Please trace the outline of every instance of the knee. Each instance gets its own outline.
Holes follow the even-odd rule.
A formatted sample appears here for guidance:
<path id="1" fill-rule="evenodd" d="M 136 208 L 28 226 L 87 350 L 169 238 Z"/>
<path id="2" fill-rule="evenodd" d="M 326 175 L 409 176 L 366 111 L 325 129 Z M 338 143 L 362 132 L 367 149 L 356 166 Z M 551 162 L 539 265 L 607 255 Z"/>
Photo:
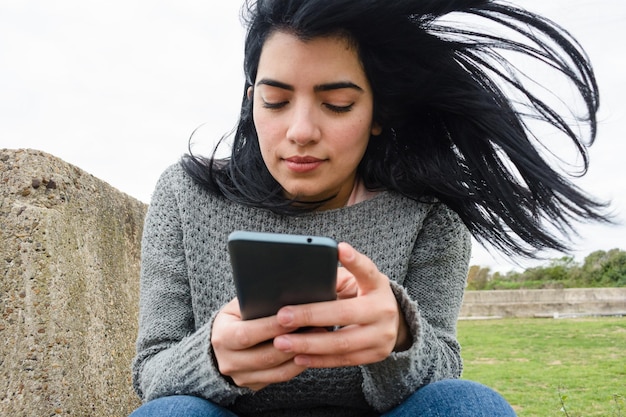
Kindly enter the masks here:
<path id="1" fill-rule="evenodd" d="M 492 396 L 490 395 L 501 396 L 491 388 L 477 382 L 459 379 L 447 379 L 428 384 L 421 388 L 420 391 L 431 394 L 434 392 L 446 395 L 453 393 L 464 396 Z"/>
<path id="2" fill-rule="evenodd" d="M 419 411 L 416 415 L 437 417 L 441 416 L 496 417 L 513 417 L 517 414 L 503 397 L 494 390 L 480 383 L 464 380 L 449 379 L 436 382 L 427 385 L 418 390 L 411 399 Z"/>
<path id="3" fill-rule="evenodd" d="M 215 411 L 216 406 L 204 399 L 192 396 L 179 395 L 177 396 L 168 396 L 155 399 L 144 404 L 132 413 L 129 417 L 185 417 L 208 416 L 218 415 Z"/>

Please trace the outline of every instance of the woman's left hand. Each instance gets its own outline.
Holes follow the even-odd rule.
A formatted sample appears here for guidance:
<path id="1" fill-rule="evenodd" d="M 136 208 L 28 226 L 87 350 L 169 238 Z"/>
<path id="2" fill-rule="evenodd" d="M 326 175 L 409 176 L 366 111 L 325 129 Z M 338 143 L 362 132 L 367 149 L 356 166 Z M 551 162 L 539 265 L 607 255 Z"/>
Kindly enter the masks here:
<path id="1" fill-rule="evenodd" d="M 275 348 L 284 352 L 296 353 L 294 360 L 296 364 L 313 368 L 325 368 L 362 365 L 381 361 L 388 357 L 392 351 L 406 350 L 410 344 L 410 337 L 406 322 L 390 286 L 388 277 L 381 273 L 371 259 L 357 251 L 346 243 L 339 243 L 339 259 L 344 268 L 339 268 L 337 285 L 338 299 L 334 301 L 283 307 L 277 314 L 278 321 L 282 326 L 302 328 L 310 327 L 321 328 L 340 326 L 338 330 L 331 332 L 315 331 L 280 335 L 273 340 Z"/>

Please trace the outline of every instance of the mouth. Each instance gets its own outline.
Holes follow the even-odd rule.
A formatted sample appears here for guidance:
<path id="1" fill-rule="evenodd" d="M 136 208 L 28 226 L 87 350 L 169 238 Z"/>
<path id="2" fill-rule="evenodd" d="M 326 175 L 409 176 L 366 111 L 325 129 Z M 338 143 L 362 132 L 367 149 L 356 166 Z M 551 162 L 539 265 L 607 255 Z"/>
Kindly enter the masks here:
<path id="1" fill-rule="evenodd" d="M 293 157 L 284 158 L 283 160 L 291 171 L 298 173 L 305 173 L 310 172 L 316 169 L 325 162 L 325 160 L 309 156 L 291 156 Z"/>

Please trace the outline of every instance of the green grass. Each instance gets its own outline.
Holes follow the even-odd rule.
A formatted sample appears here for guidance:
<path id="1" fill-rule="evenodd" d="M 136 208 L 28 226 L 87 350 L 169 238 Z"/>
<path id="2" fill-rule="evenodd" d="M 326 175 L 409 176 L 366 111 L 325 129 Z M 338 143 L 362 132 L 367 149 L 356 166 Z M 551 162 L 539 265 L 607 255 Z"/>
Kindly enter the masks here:
<path id="1" fill-rule="evenodd" d="M 462 354 L 465 366 L 463 378 L 480 382 L 497 390 L 511 403 L 520 417 L 538 417 L 561 416 L 580 417 L 626 417 L 626 318 L 586 318 L 582 319 L 514 319 L 467 321 L 459 322 L 458 335 L 463 348 Z M 564 400 L 567 412 L 562 411 L 561 396 Z"/>

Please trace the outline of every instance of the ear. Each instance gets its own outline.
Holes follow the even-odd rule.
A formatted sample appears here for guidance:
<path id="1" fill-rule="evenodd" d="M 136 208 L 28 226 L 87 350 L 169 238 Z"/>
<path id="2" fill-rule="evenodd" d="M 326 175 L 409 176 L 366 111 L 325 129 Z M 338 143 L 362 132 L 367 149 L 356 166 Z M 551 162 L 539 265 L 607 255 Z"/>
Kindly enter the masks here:
<path id="1" fill-rule="evenodd" d="M 371 134 L 374 136 L 378 136 L 381 134 L 383 129 L 381 125 L 377 122 L 373 122 L 371 130 Z"/>
<path id="2" fill-rule="evenodd" d="M 250 101 L 253 97 L 253 92 L 254 90 L 252 86 L 249 86 L 246 93 L 247 95 L 247 97 Z"/>

